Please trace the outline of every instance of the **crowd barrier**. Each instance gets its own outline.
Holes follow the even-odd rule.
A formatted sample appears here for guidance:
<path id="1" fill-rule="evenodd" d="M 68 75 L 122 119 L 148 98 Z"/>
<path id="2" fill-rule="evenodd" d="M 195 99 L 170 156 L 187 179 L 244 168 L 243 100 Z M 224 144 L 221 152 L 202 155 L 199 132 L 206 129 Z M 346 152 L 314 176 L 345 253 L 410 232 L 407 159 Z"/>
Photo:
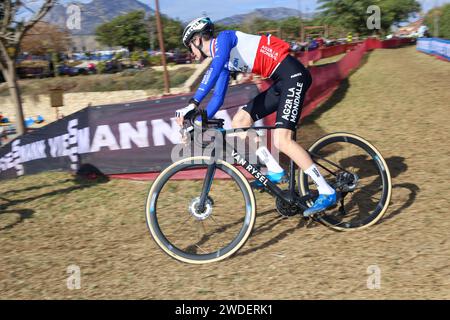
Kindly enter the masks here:
<path id="1" fill-rule="evenodd" d="M 104 174 L 128 174 L 144 172 L 157 172 L 172 162 L 171 154 L 174 146 L 180 144 L 179 126 L 175 122 L 175 111 L 186 106 L 191 94 L 120 104 L 88 107 L 39 129 L 30 132 L 15 139 L 0 149 L 0 180 L 47 171 L 58 170 L 75 172 L 88 166 L 96 168 Z M 240 107 L 259 93 L 257 86 L 253 82 L 230 87 L 222 108 L 216 115 L 225 120 L 225 128 L 231 128 L 231 119 Z M 206 104 L 211 97 L 210 94 L 205 101 Z"/>
<path id="2" fill-rule="evenodd" d="M 175 110 L 185 106 L 191 95 L 181 95 L 167 98 L 107 106 L 90 107 L 44 127 L 19 137 L 0 149 L 0 179 L 9 178 L 52 170 L 77 171 L 85 165 L 94 166 L 103 173 L 116 177 L 140 179 L 144 178 L 153 179 L 160 170 L 172 162 L 171 153 L 173 146 L 179 143 L 179 129 L 173 118 Z M 343 79 L 347 78 L 352 70 L 358 68 L 366 52 L 378 48 L 392 48 L 409 43 L 405 39 L 382 41 L 371 39 L 356 44 L 339 46 L 322 49 L 317 53 L 322 57 L 347 52 L 345 56 L 337 62 L 309 68 L 314 81 L 308 92 L 302 114 L 302 119 L 308 116 L 319 105 L 331 96 Z M 257 84 L 244 84 L 230 87 L 223 106 L 217 116 L 225 119 L 226 128 L 230 128 L 232 118 L 239 108 L 259 93 L 265 90 L 271 85 L 270 81 L 264 81 Z M 273 125 L 275 121 L 275 113 L 265 119 L 265 125 Z M 192 172 L 189 177 L 196 175 L 200 178 L 201 174 Z M 308 54 L 308 59 L 318 57 Z"/>
<path id="3" fill-rule="evenodd" d="M 381 41 L 377 39 L 373 38 L 370 38 L 364 41 L 366 45 L 367 50 L 382 49 L 389 49 L 398 48 L 407 45 L 411 45 L 416 43 L 416 38 L 397 38 Z"/>
<path id="4" fill-rule="evenodd" d="M 300 60 L 304 65 L 308 65 L 312 62 L 315 62 L 327 58 L 338 55 L 343 54 L 352 49 L 359 44 L 357 43 L 349 43 L 347 44 L 335 45 L 335 46 L 320 48 L 311 51 L 299 52 L 295 54 L 296 58 Z"/>
<path id="5" fill-rule="evenodd" d="M 437 38 L 420 38 L 417 43 L 417 50 L 423 52 L 427 54 L 433 55 L 441 59 L 446 61 L 450 61 L 450 40 L 446 40 Z"/>
<path id="6" fill-rule="evenodd" d="M 352 50 L 356 47 L 364 44 L 367 50 L 397 48 L 406 45 L 414 44 L 416 40 L 408 38 L 398 38 L 387 40 L 381 41 L 375 38 L 370 38 L 364 41 L 338 45 L 329 47 L 320 48 L 312 51 L 300 52 L 295 55 L 304 65 L 309 65 L 310 63 L 319 61 L 319 60 L 343 54 Z"/>

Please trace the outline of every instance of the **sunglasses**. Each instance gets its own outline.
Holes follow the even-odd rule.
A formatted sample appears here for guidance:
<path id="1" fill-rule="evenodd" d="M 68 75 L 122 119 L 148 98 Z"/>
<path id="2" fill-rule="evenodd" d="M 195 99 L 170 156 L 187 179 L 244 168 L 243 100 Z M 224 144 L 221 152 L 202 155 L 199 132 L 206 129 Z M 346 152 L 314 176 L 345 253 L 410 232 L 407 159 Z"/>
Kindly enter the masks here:
<path id="1" fill-rule="evenodd" d="M 196 38 L 193 38 L 189 43 L 189 44 L 188 48 L 191 53 L 193 53 L 192 45 L 194 45 L 195 48 L 194 40 L 195 42 Z"/>
<path id="2" fill-rule="evenodd" d="M 189 41 L 188 48 L 191 53 L 193 53 L 193 50 L 191 46 L 193 45 L 193 41 L 191 41 L 190 43 Z"/>

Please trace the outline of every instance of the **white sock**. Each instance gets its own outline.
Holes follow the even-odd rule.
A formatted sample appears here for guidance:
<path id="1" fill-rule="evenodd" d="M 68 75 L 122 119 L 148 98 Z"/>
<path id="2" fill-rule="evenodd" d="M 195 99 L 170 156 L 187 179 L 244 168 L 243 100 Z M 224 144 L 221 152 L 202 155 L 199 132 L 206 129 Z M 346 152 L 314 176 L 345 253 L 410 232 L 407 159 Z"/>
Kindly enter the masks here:
<path id="1" fill-rule="evenodd" d="M 266 147 L 260 147 L 256 152 L 256 154 L 259 158 L 262 163 L 264 163 L 270 172 L 276 173 L 280 173 L 284 171 L 283 169 L 274 158 Z"/>
<path id="2" fill-rule="evenodd" d="M 335 193 L 335 191 L 326 181 L 320 173 L 317 167 L 313 164 L 310 168 L 305 171 L 306 174 L 311 177 L 316 184 L 318 188 L 319 194 L 330 195 Z"/>

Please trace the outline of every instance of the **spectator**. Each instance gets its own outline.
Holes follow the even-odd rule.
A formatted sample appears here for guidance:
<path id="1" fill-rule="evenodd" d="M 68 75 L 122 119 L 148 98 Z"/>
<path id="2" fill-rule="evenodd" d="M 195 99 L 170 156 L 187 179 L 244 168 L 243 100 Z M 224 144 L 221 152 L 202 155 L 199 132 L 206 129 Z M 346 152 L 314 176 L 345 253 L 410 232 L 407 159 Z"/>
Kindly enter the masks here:
<path id="1" fill-rule="evenodd" d="M 319 47 L 323 47 L 325 44 L 325 40 L 323 38 L 319 37 L 316 39 L 316 40 L 319 46 Z"/>
<path id="2" fill-rule="evenodd" d="M 315 50 L 319 48 L 319 44 L 316 40 L 312 40 L 309 45 L 308 50 L 309 48 L 309 51 Z"/>

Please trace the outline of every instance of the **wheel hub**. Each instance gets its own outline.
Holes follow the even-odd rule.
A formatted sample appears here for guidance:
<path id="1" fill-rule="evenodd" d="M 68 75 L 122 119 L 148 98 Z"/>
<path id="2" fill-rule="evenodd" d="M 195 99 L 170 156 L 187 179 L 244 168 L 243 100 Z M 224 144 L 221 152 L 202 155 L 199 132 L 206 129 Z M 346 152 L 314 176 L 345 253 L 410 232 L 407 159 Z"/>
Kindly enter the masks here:
<path id="1" fill-rule="evenodd" d="M 336 180 L 336 189 L 341 191 L 342 192 L 351 192 L 355 190 L 357 186 L 359 181 L 359 178 L 357 174 L 346 172 L 342 172 L 337 175 Z"/>
<path id="2" fill-rule="evenodd" d="M 199 211 L 200 197 L 197 197 L 192 200 L 189 206 L 189 211 L 192 216 L 198 220 L 202 221 L 207 219 L 212 213 L 213 209 L 213 203 L 212 199 L 208 197 L 205 202 L 204 209 L 201 213 L 200 209 Z"/>

